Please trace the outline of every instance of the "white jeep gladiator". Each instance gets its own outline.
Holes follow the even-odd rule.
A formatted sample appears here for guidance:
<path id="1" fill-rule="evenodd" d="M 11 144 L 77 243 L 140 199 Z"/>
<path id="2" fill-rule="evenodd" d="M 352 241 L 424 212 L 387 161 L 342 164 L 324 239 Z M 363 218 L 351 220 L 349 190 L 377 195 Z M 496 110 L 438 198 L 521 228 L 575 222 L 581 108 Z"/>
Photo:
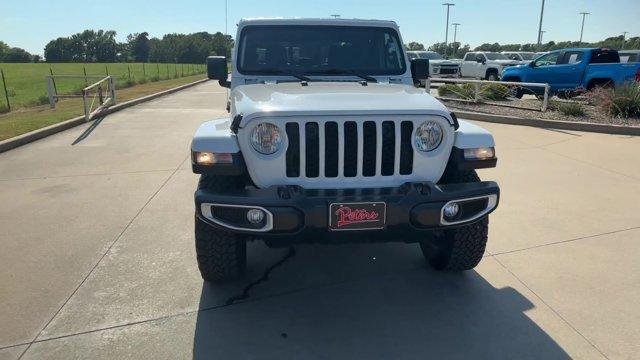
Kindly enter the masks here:
<path id="1" fill-rule="evenodd" d="M 437 269 L 455 271 L 472 269 L 482 259 L 488 235 L 488 215 L 498 206 L 499 188 L 495 182 L 480 181 L 474 169 L 496 166 L 493 136 L 484 129 L 456 118 L 445 106 L 414 84 L 428 76 L 428 59 L 407 60 L 396 22 L 387 21 L 332 19 L 256 19 L 240 21 L 232 57 L 233 71 L 229 81 L 226 58 L 208 57 L 208 76 L 230 90 L 229 117 L 203 123 L 195 133 L 191 148 L 193 171 L 201 176 L 195 195 L 195 238 L 198 264 L 203 279 L 213 282 L 234 279 L 245 271 L 247 241 L 262 240 L 270 247 L 288 247 L 301 243 L 324 243 L 394 241 L 419 244 L 428 261 Z"/>
<path id="2" fill-rule="evenodd" d="M 481 52 L 469 52 L 465 54 L 462 62 L 460 71 L 461 77 L 481 79 L 496 81 L 500 80 L 500 75 L 505 68 L 511 66 L 519 65 L 521 62 L 509 59 L 507 56 L 501 53 L 491 52 Z"/>

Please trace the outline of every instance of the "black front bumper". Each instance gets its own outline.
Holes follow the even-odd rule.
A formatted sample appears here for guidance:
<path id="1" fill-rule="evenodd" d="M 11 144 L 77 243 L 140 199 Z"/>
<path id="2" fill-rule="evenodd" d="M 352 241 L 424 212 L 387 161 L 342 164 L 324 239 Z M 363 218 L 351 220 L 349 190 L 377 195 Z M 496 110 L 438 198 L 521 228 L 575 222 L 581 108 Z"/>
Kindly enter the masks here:
<path id="1" fill-rule="evenodd" d="M 323 238 L 330 233 L 333 240 L 340 242 L 356 237 L 370 240 L 401 241 L 413 242 L 412 235 L 424 236 L 423 232 L 464 225 L 478 220 L 479 218 L 456 225 L 442 225 L 441 220 L 441 212 L 444 205 L 449 201 L 495 195 L 495 205 L 487 214 L 494 210 L 499 199 L 499 186 L 494 182 L 484 182 L 437 185 L 430 183 L 408 183 L 396 188 L 354 189 L 305 189 L 298 186 L 275 186 L 265 189 L 246 189 L 231 193 L 219 193 L 205 189 L 200 189 L 195 192 L 196 211 L 199 218 L 212 226 L 236 233 L 242 233 L 262 238 L 288 238 L 288 241 L 311 241 L 315 238 Z M 386 202 L 386 226 L 383 230 L 329 231 L 329 207 L 331 203 L 357 203 L 360 202 Z M 254 206 L 266 209 L 274 216 L 269 231 L 261 232 L 250 229 L 232 229 L 208 218 L 203 213 L 203 203 L 207 208 L 208 204 Z"/>

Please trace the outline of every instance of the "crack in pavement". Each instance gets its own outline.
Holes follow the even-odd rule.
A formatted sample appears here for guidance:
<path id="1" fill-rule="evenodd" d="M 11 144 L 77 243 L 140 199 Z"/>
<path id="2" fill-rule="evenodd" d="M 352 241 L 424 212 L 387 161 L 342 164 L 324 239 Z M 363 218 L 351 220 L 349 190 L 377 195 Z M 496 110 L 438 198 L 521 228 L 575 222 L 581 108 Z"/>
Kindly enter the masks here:
<path id="1" fill-rule="evenodd" d="M 249 292 L 252 288 L 269 279 L 269 275 L 273 270 L 282 265 L 290 258 L 294 257 L 296 254 L 294 247 L 290 245 L 289 250 L 285 256 L 275 263 L 266 269 L 261 277 L 254 281 L 250 283 L 244 288 L 240 294 L 231 297 L 226 300 L 225 305 L 232 305 L 237 301 L 244 300 L 250 297 Z"/>

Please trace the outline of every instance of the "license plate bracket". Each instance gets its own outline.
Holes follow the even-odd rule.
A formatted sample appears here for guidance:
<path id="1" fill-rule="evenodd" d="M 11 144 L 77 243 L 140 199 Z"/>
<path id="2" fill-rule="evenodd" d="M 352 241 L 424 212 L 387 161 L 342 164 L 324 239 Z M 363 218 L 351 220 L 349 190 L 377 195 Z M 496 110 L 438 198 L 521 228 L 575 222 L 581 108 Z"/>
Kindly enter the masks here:
<path id="1" fill-rule="evenodd" d="M 384 229 L 386 225 L 386 202 L 352 202 L 350 203 L 331 203 L 329 206 L 329 231 L 360 230 L 375 230 Z"/>

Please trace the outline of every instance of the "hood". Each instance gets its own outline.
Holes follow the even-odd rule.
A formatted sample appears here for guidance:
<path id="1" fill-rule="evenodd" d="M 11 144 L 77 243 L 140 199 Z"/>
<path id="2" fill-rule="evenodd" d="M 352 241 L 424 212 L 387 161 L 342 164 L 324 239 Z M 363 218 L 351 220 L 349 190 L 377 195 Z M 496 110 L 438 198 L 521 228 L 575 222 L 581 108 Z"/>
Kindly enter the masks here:
<path id="1" fill-rule="evenodd" d="M 459 63 L 455 61 L 449 60 L 430 60 L 430 64 L 439 65 L 458 65 Z"/>
<path id="2" fill-rule="evenodd" d="M 431 114 L 449 117 L 447 107 L 423 90 L 409 85 L 395 84 L 369 83 L 366 87 L 357 82 L 309 82 L 307 86 L 303 86 L 298 82 L 288 82 L 276 84 L 258 84 L 237 86 L 231 93 L 232 103 L 232 114 L 243 114 L 243 124 L 252 118 L 257 116 L 300 115 L 381 114 Z"/>

